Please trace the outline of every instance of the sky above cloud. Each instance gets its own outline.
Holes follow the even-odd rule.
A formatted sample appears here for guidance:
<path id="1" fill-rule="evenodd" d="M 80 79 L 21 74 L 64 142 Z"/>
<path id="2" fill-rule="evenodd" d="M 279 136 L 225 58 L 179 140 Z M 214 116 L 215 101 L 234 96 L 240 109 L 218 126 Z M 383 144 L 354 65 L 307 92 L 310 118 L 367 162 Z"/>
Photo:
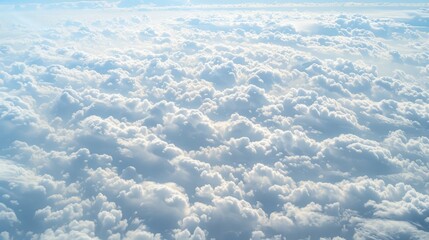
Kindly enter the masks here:
<path id="1" fill-rule="evenodd" d="M 390 1 L 378 4 L 359 3 L 255 5 L 256 1 L 233 1 L 244 5 L 197 6 L 211 1 L 157 1 L 155 6 L 139 0 L 107 1 L 2 1 L 0 12 L 0 239 L 357 239 L 429 239 L 429 12 L 429 4 L 394 3 Z M 178 9 L 164 6 L 181 5 Z"/>

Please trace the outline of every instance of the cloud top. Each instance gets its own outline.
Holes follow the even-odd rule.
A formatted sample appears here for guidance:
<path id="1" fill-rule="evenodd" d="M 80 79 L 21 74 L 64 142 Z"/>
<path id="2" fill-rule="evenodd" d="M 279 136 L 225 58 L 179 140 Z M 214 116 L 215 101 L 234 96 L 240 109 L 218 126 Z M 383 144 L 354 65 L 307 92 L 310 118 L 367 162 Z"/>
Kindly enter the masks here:
<path id="1" fill-rule="evenodd" d="M 224 5 L 211 8 L 193 8 L 194 1 L 91 1 L 35 4 L 21 3 L 13 10 L 3 5 L 0 11 L 0 160 L 0 239 L 304 239 L 388 239 L 392 236 L 405 239 L 429 239 L 429 107 L 429 75 L 428 10 L 420 5 L 402 8 L 360 4 L 338 11 L 313 8 L 309 5 L 295 5 L 291 11 L 279 11 L 259 5 L 248 8 Z M 181 9 L 140 7 L 185 4 Z"/>

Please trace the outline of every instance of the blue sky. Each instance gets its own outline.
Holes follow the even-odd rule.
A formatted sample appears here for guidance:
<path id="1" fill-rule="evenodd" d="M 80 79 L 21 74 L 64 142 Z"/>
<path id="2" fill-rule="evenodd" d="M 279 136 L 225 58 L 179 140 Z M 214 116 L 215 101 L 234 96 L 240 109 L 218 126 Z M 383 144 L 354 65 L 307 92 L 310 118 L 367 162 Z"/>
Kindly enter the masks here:
<path id="1" fill-rule="evenodd" d="M 425 3 L 428 1 L 422 0 L 414 0 L 410 1 L 398 0 L 371 0 L 349 1 L 344 1 L 336 0 L 338 1 L 328 0 L 306 0 L 302 1 L 296 0 L 279 0 L 273 1 L 251 0 L 228 0 L 221 1 L 223 0 L 218 1 L 210 0 L 191 0 L 190 2 L 194 4 L 219 4 L 252 3 L 263 3 L 267 4 L 274 3 L 286 3 L 293 2 L 297 3 L 304 2 L 312 2 L 316 3 L 323 2 L 340 2 L 338 3 L 347 2 L 354 2 L 361 3 L 365 2 L 367 3 L 374 2 L 403 3 L 409 3 L 413 2 L 418 3 Z M 2 0 L 0 4 L 8 4 L 13 3 L 11 4 L 32 3 L 47 3 L 70 2 L 78 2 L 71 0 Z M 174 5 L 180 3 L 185 3 L 189 1 L 173 0 L 154 1 L 146 0 L 124 0 L 124 2 L 143 3 L 147 3 L 170 4 Z M 121 2 L 114 0 L 81 0 L 79 1 L 96 2 L 103 2 L 101 1 L 110 2 Z"/>

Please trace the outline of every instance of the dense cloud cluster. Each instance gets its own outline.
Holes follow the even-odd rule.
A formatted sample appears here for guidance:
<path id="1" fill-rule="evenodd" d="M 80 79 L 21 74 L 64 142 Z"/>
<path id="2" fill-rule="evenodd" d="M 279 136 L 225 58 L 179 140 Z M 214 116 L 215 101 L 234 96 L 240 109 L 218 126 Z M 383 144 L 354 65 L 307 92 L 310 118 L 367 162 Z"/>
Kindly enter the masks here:
<path id="1" fill-rule="evenodd" d="M 86 2 L 105 9 L 79 10 L 2 10 L 0 36 L 0 239 L 13 239 L 305 239 L 429 239 L 429 13 L 424 4 L 405 9 L 357 6 L 341 12 L 310 7 L 275 9 L 239 9 L 235 8 L 156 10 L 146 12 L 118 7 L 111 2 Z M 128 8 L 142 2 L 125 0 L 118 4 Z"/>

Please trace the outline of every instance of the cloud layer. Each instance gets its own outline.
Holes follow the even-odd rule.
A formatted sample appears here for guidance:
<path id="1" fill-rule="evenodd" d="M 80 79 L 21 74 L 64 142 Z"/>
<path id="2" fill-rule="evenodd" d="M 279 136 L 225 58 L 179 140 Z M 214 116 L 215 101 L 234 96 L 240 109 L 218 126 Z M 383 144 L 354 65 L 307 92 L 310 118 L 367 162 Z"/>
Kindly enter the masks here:
<path id="1" fill-rule="evenodd" d="M 303 5 L 278 11 L 271 8 L 250 9 L 220 8 L 140 11 L 136 9 L 124 9 L 112 2 L 66 3 L 24 13 L 19 11 L 35 5 L 26 4 L 12 11 L 8 8 L 1 9 L 0 40 L 0 239 L 209 239 L 352 239 L 425 239 L 429 238 L 429 73 L 428 12 L 424 5 L 409 6 L 405 9 L 358 5 L 339 12 Z M 92 10 L 58 10 L 72 6 L 78 8 L 91 6 Z M 141 1 L 122 1 L 123 6 L 137 6 Z"/>

